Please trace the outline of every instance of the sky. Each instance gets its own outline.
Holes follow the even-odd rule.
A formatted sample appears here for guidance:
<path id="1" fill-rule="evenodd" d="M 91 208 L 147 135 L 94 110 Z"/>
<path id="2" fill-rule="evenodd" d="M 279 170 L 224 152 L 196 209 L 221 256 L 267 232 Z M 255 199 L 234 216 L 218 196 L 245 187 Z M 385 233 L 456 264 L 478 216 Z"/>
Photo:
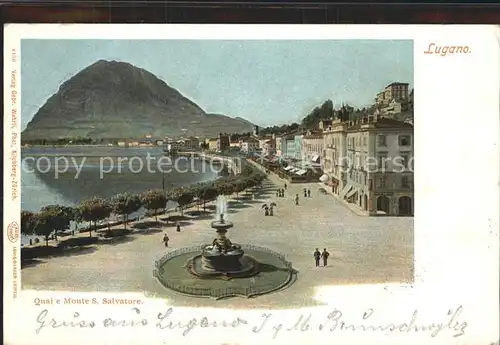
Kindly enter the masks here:
<path id="1" fill-rule="evenodd" d="M 236 41 L 220 40 L 30 40 L 21 41 L 22 125 L 23 129 L 48 98 L 58 91 L 60 85 L 84 68 L 101 59 L 127 62 L 151 72 L 198 105 L 207 112 L 242 117 L 261 126 L 288 124 L 298 122 L 316 106 L 330 98 L 337 106 L 344 102 L 359 108 L 372 104 L 376 93 L 392 82 L 406 82 L 413 86 L 413 40 L 240 40 Z"/>

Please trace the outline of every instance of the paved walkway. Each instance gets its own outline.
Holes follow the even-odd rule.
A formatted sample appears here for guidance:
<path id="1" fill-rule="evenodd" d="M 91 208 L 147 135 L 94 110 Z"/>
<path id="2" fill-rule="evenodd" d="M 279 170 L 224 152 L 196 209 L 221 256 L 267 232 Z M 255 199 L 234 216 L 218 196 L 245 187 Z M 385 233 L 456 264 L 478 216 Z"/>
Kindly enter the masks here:
<path id="1" fill-rule="evenodd" d="M 45 260 L 22 270 L 23 289 L 87 291 L 140 291 L 163 298 L 167 297 L 175 305 L 201 306 L 240 307 L 296 307 L 316 304 L 312 298 L 315 287 L 334 284 L 360 284 L 394 282 L 411 282 L 413 278 L 413 218 L 399 217 L 369 217 L 356 215 L 332 196 L 319 193 L 317 183 L 290 185 L 283 198 L 275 198 L 276 186 L 282 187 L 283 182 L 272 175 L 266 187 L 267 194 L 259 196 L 257 200 L 246 202 L 230 201 L 228 219 L 236 224 L 227 234 L 233 242 L 264 246 L 284 254 L 299 272 L 297 282 L 286 290 L 252 299 L 234 298 L 215 302 L 191 297 L 177 295 L 163 288 L 153 277 L 153 260 L 168 250 L 186 246 L 210 243 L 215 236 L 215 231 L 209 227 L 213 218 L 185 222 L 179 234 L 172 225 L 155 231 L 134 234 L 122 243 L 95 246 L 84 252 Z M 331 253 L 328 267 L 314 267 L 313 250 L 326 248 Z M 262 204 L 271 201 L 278 203 L 274 217 L 265 217 L 261 208 Z M 163 230 L 168 232 L 171 248 L 165 248 L 162 242 Z M 304 198 L 302 192 L 305 187 L 311 188 L 312 198 Z M 300 206 L 295 206 L 294 197 L 298 193 L 300 197 Z"/>

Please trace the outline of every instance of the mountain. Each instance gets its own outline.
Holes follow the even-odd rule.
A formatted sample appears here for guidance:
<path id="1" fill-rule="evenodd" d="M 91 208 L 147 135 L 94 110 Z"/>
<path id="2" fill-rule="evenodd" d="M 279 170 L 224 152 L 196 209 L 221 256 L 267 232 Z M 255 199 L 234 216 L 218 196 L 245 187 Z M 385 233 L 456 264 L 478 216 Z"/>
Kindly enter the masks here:
<path id="1" fill-rule="evenodd" d="M 253 125 L 249 121 L 218 114 L 207 114 L 203 109 L 148 71 L 123 62 L 101 60 L 84 69 L 62 84 L 57 93 L 50 97 L 34 116 L 22 134 L 22 140 L 39 139 L 50 139 L 76 137 L 107 138 L 142 138 L 147 134 L 161 138 L 168 136 L 193 135 L 202 137 L 215 136 L 220 132 L 235 133 L 252 131 Z"/>

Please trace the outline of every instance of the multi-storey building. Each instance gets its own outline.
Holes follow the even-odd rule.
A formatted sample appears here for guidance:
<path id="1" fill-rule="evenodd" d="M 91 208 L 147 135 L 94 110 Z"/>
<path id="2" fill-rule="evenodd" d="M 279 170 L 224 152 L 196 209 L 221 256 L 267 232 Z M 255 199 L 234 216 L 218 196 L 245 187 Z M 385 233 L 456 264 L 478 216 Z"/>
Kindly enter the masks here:
<path id="1" fill-rule="evenodd" d="M 262 148 L 262 152 L 263 156 L 274 155 L 276 152 L 276 141 L 273 137 L 273 139 L 268 140 L 263 144 Z"/>
<path id="2" fill-rule="evenodd" d="M 303 134 L 296 134 L 298 135 L 294 135 L 294 153 L 295 153 L 293 158 L 298 160 L 302 160 L 302 148 Z"/>
<path id="3" fill-rule="evenodd" d="M 324 147 L 323 137 L 322 133 L 310 133 L 303 136 L 302 139 L 302 147 L 301 145 L 303 159 L 307 162 L 320 163 L 320 158 L 323 152 L 323 145 Z"/>
<path id="4" fill-rule="evenodd" d="M 210 151 L 217 151 L 218 145 L 218 138 L 209 138 L 207 141 L 208 147 Z"/>
<path id="5" fill-rule="evenodd" d="M 192 136 L 188 136 L 190 137 L 185 138 L 183 148 L 187 150 L 192 151 L 198 150 L 200 145 L 200 141 L 199 138 Z"/>
<path id="6" fill-rule="evenodd" d="M 283 154 L 283 137 L 278 135 L 276 136 L 275 137 L 275 142 L 276 146 L 275 151 L 276 151 L 276 155 L 281 157 Z"/>
<path id="7" fill-rule="evenodd" d="M 388 106 L 392 100 L 401 101 L 409 101 L 409 91 L 408 93 L 409 84 L 407 83 L 394 82 L 386 86 L 384 90 L 376 95 L 375 102 L 378 105 L 384 106 Z"/>
<path id="8" fill-rule="evenodd" d="M 413 215 L 413 126 L 407 123 L 377 116 L 369 116 L 356 121 L 335 121 L 330 128 L 324 134 L 323 169 L 328 176 L 333 193 L 345 200 L 355 205 L 370 215 L 384 214 L 389 215 Z"/>
<path id="9" fill-rule="evenodd" d="M 295 158 L 295 141 L 294 134 L 289 134 L 282 137 L 282 157 L 287 158 Z"/>
<path id="10" fill-rule="evenodd" d="M 230 139 L 228 135 L 224 135 L 221 133 L 219 133 L 216 143 L 216 151 L 224 151 L 229 149 L 230 147 Z"/>
<path id="11" fill-rule="evenodd" d="M 248 153 L 255 152 L 258 148 L 259 150 L 259 141 L 256 139 L 252 137 L 248 137 L 250 138 L 245 138 L 240 141 L 240 148 L 242 152 Z"/>
<path id="12" fill-rule="evenodd" d="M 384 99 L 387 103 L 394 99 L 397 100 L 402 100 L 406 101 L 409 99 L 409 95 L 408 90 L 409 84 L 407 83 L 403 83 L 395 82 L 390 84 L 385 88 L 384 93 Z"/>

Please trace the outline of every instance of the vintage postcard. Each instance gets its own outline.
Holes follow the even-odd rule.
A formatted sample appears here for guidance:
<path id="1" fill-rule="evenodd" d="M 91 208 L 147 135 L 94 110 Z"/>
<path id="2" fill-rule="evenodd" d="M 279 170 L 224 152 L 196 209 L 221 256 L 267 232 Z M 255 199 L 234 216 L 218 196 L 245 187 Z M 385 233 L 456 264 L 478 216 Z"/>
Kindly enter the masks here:
<path id="1" fill-rule="evenodd" d="M 499 29 L 494 26 L 99 25 L 6 25 L 4 57 L 4 321 L 5 344 L 308 344 L 312 343 L 359 344 L 490 344 L 498 341 L 499 89 Z"/>

